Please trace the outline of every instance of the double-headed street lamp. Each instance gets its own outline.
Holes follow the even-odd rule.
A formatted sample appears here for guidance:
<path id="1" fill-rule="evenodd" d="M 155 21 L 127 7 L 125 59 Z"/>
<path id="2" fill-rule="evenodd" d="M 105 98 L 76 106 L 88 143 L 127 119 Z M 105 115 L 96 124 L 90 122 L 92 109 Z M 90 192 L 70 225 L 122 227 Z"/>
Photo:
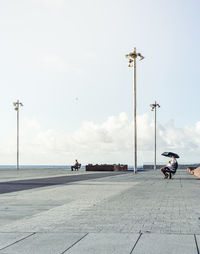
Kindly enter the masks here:
<path id="1" fill-rule="evenodd" d="M 138 56 L 140 59 L 141 60 L 145 58 L 141 55 L 141 53 L 136 53 L 136 48 L 134 48 L 134 51 L 126 55 L 126 57 L 129 61 L 128 67 L 132 67 L 134 66 L 134 173 L 138 172 L 137 171 L 137 121 L 136 117 L 137 111 L 136 94 L 136 60 Z M 133 64 L 134 62 L 134 65 Z"/>
<path id="2" fill-rule="evenodd" d="M 17 171 L 19 168 L 19 110 L 20 106 L 23 106 L 23 104 L 17 100 L 18 101 L 13 103 L 14 107 L 14 108 L 17 112 Z"/>
<path id="3" fill-rule="evenodd" d="M 156 100 L 154 104 L 150 104 L 151 110 L 155 112 L 155 141 L 154 146 L 155 144 L 154 149 L 154 170 L 156 170 L 156 149 L 157 145 L 156 143 L 157 139 L 157 135 L 156 130 L 157 130 L 156 126 L 157 124 L 156 120 L 157 122 L 157 117 L 156 112 L 157 114 L 156 110 L 157 112 L 157 106 L 159 109 L 160 105 L 158 104 L 157 104 Z"/>

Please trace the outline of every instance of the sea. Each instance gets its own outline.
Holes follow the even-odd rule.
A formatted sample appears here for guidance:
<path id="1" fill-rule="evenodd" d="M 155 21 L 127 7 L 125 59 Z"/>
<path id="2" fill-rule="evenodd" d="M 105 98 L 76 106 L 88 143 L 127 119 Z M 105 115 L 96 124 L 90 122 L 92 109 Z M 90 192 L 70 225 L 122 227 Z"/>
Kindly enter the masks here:
<path id="1" fill-rule="evenodd" d="M 20 165 L 19 168 L 24 169 L 70 169 L 71 167 L 71 165 Z M 18 167 L 15 165 L 0 165 L 0 170 L 3 169 L 14 169 Z M 85 170 L 85 166 L 82 166 L 81 169 L 84 170 Z"/>

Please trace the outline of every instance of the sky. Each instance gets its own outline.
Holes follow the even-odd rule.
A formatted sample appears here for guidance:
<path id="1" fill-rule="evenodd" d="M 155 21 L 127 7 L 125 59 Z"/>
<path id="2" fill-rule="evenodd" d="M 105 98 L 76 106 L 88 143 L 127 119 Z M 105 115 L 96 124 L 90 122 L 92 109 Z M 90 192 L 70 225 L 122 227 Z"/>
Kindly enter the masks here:
<path id="1" fill-rule="evenodd" d="M 154 114 L 148 106 L 156 100 L 161 106 L 158 110 L 158 133 L 157 137 L 158 147 L 158 161 L 164 163 L 166 159 L 159 155 L 165 151 L 173 151 L 180 154 L 180 163 L 193 163 L 200 162 L 200 130 L 199 107 L 198 103 L 200 91 L 199 81 L 200 49 L 200 37 L 199 33 L 200 19 L 199 13 L 200 4 L 198 0 L 91 0 L 8 0 L 0 2 L 0 84 L 1 88 L 0 101 L 1 130 L 0 135 L 0 164 L 7 165 L 16 163 L 16 113 L 12 103 L 19 99 L 24 105 L 20 110 L 20 164 L 38 165 L 42 164 L 55 165 L 72 164 L 76 158 L 84 164 L 91 163 L 120 163 L 133 164 L 133 69 L 129 68 L 125 56 L 137 46 L 137 51 L 143 54 L 146 59 L 137 62 L 137 107 L 138 129 L 138 164 L 153 162 Z"/>

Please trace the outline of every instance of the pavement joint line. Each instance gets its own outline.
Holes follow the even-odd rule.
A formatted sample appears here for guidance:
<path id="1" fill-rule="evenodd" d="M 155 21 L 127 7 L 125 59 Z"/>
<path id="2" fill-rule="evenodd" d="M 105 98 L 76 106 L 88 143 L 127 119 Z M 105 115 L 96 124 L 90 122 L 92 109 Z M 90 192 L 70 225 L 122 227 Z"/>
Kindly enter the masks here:
<path id="1" fill-rule="evenodd" d="M 37 234 L 35 232 L 31 234 L 18 240 L 13 243 L 6 246 L 0 249 L 0 251 L 5 249 L 13 245 L 26 239 L 34 235 L 35 234 Z M 12 233 L 13 233 L 13 232 L 12 231 Z"/>
<path id="2" fill-rule="evenodd" d="M 130 253 L 131 254 L 132 254 L 136 246 L 142 235 L 142 233 L 140 233 L 140 234 L 132 249 Z"/>
<path id="3" fill-rule="evenodd" d="M 200 254 L 198 245 L 195 233 L 194 236 L 194 237 L 197 250 L 197 253 Z"/>
<path id="4" fill-rule="evenodd" d="M 75 245 L 88 235 L 90 233 L 86 233 L 86 234 L 74 243 L 63 252 L 60 254 L 64 254 L 65 253 Z"/>

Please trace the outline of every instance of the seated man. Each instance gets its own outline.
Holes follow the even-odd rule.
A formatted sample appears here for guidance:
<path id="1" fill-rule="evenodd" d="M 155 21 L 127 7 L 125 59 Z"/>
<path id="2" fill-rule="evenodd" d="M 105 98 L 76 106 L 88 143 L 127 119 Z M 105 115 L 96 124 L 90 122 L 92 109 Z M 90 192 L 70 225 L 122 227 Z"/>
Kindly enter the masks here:
<path id="1" fill-rule="evenodd" d="M 166 176 L 163 178 L 167 179 L 168 178 L 170 173 L 175 174 L 178 164 L 176 159 L 175 156 L 170 157 L 172 158 L 170 162 L 169 161 L 168 165 L 162 168 L 161 167 L 161 172 Z"/>
<path id="2" fill-rule="evenodd" d="M 78 170 L 80 165 L 78 162 L 77 158 L 75 161 L 75 163 L 72 167 L 71 165 L 71 171 L 73 171 L 73 169 Z"/>

